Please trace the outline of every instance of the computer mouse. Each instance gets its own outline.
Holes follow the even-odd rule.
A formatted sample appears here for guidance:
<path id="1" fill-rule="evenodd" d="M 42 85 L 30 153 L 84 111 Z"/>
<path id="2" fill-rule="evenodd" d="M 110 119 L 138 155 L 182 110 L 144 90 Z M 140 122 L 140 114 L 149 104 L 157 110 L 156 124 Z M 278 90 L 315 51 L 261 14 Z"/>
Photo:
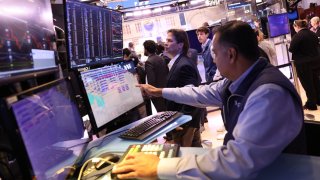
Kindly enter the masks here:
<path id="1" fill-rule="evenodd" d="M 100 157 L 111 162 L 116 163 L 120 160 L 120 156 L 116 154 L 108 153 L 106 153 L 99 156 Z"/>
<path id="2" fill-rule="evenodd" d="M 113 165 L 113 164 L 118 162 L 120 160 L 120 156 L 115 154 L 109 153 L 105 153 L 98 156 L 99 157 L 105 159 L 100 161 L 101 162 L 96 163 L 95 168 L 98 170 L 102 169 L 108 166 Z"/>

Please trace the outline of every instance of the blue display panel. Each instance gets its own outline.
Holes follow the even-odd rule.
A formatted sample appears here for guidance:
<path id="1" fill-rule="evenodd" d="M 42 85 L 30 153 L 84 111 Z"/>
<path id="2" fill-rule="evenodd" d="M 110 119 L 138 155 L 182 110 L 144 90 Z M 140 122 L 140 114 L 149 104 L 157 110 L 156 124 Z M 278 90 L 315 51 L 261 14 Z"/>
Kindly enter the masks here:
<path id="1" fill-rule="evenodd" d="M 48 179 L 53 178 L 57 175 L 56 171 L 67 165 L 73 165 L 77 160 L 80 154 L 84 144 L 77 146 L 77 151 L 71 150 L 69 144 L 71 141 L 75 143 L 84 136 L 84 126 L 79 112 L 77 106 L 73 101 L 68 89 L 67 82 L 63 80 L 58 80 L 58 81 L 9 97 L 6 100 L 12 112 L 16 126 L 17 126 L 18 137 L 23 143 L 19 149 L 27 158 L 27 165 L 21 165 L 25 168 L 31 168 L 33 175 L 37 177 L 37 179 Z M 63 180 L 68 175 L 64 173 L 65 177 L 61 177 Z"/>
<path id="2" fill-rule="evenodd" d="M 271 38 L 279 36 L 288 34 L 290 33 L 290 29 L 288 15 L 287 13 L 282 13 L 284 14 L 276 14 L 268 16 L 268 22 L 269 32 L 269 37 Z"/>

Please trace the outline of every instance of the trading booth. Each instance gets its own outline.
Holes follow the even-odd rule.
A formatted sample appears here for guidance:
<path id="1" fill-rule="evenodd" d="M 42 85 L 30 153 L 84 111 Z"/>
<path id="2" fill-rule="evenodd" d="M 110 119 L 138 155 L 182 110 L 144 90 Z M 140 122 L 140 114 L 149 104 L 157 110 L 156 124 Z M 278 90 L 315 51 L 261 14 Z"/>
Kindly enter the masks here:
<path id="1" fill-rule="evenodd" d="M 209 149 L 197 148 L 180 148 L 175 145 L 162 144 L 148 145 L 160 136 L 191 120 L 191 116 L 181 114 L 177 112 L 163 112 L 146 117 L 140 114 L 138 108 L 144 105 L 144 99 L 139 88 L 133 62 L 124 62 L 122 55 L 123 44 L 122 21 L 122 12 L 73 0 L 65 0 L 63 5 L 64 9 L 64 29 L 60 29 L 54 26 L 51 5 L 49 0 L 35 1 L 13 0 L 0 1 L 0 113 L 0 179 L 97 179 L 101 178 L 112 179 L 110 172 L 114 164 L 123 159 L 123 154 L 137 150 L 137 147 L 158 148 L 164 152 L 153 150 L 159 157 L 171 157 L 206 153 Z M 315 179 L 320 178 L 320 158 L 315 156 L 290 155 L 284 154 L 260 175 L 258 179 Z M 270 30 L 272 36 L 287 33 L 288 29 L 271 29 L 277 27 L 277 20 L 285 18 L 280 14 L 269 17 L 273 25 Z M 102 158 L 109 158 L 109 163 L 94 163 L 92 158 Z M 151 119 L 155 123 L 147 126 L 140 125 Z M 139 127 L 142 133 L 129 130 L 134 127 Z M 158 119 L 167 119 L 165 122 Z"/>

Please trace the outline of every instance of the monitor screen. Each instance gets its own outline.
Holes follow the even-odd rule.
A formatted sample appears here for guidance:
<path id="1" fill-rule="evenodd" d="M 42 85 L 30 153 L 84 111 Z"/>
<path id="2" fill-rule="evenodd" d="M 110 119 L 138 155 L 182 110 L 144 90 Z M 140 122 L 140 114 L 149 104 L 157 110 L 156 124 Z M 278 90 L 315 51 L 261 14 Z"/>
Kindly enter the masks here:
<path id="1" fill-rule="evenodd" d="M 270 31 L 269 36 L 271 38 L 283 35 L 289 34 L 290 32 L 290 28 L 289 24 L 288 15 L 287 13 L 282 13 L 284 14 L 276 14 L 268 16 L 268 21 L 269 33 Z"/>
<path id="2" fill-rule="evenodd" d="M 56 67 L 55 57 L 53 47 L 54 49 L 54 34 L 53 21 L 50 1 L 37 1 L 15 0 L 2 0 L 0 3 L 0 78 L 7 78 L 19 74 Z"/>
<path id="3" fill-rule="evenodd" d="M 291 20 L 295 20 L 299 18 L 298 13 L 298 12 L 299 11 L 295 10 L 291 12 L 288 12 L 288 18 Z"/>
<path id="4" fill-rule="evenodd" d="M 91 109 L 92 114 L 90 118 L 92 121 L 92 125 L 95 130 L 102 128 L 108 123 L 121 115 L 126 112 L 139 105 L 143 102 L 143 98 L 140 89 L 136 85 L 138 84 L 137 77 L 131 73 L 117 65 L 107 66 L 101 68 L 93 69 L 83 72 L 81 72 L 81 76 L 83 83 Z"/>
<path id="5" fill-rule="evenodd" d="M 75 69 L 86 66 L 91 66 L 97 64 L 106 64 L 122 60 L 123 37 L 122 34 L 122 15 L 120 12 L 93 5 L 72 0 L 66 0 L 65 9 L 66 11 L 65 15 L 66 19 L 66 35 L 68 54 L 68 63 L 70 68 Z"/>
<path id="6" fill-rule="evenodd" d="M 84 136 L 84 128 L 82 119 L 76 105 L 73 101 L 72 97 L 68 90 L 69 88 L 67 82 L 63 80 L 58 80 L 53 82 L 7 98 L 6 101 L 11 110 L 17 126 L 17 131 L 23 143 L 22 148 L 18 149 L 25 149 L 25 153 L 28 158 L 28 165 L 31 165 L 32 171 L 37 178 L 38 179 L 49 179 L 55 176 L 55 172 L 65 166 L 66 166 L 65 161 L 68 161 L 68 165 L 73 165 L 76 161 L 81 152 L 77 151 L 73 151 L 69 148 L 68 143 L 75 142 Z M 82 149 L 85 145 L 79 145 L 78 148 Z"/>

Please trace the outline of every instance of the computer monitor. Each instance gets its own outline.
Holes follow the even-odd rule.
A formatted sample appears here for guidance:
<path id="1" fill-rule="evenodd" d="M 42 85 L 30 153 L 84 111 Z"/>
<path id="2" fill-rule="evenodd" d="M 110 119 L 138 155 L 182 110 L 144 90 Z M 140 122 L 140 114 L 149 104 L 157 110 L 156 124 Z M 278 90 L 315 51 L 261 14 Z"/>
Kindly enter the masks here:
<path id="1" fill-rule="evenodd" d="M 37 1 L 15 0 L 5 0 L 0 2 L 0 81 L 7 78 L 17 75 L 52 68 L 56 68 L 56 65 L 54 51 L 54 34 L 53 21 L 50 1 Z"/>
<path id="2" fill-rule="evenodd" d="M 140 89 L 136 85 L 138 84 L 137 77 L 133 74 L 124 69 L 119 65 L 112 65 L 86 71 L 80 73 L 83 84 L 87 96 L 87 101 L 89 102 L 91 111 L 89 111 L 89 115 L 94 132 L 97 132 L 108 126 L 108 124 L 121 115 L 132 109 L 137 106 L 143 103 L 143 98 Z"/>
<path id="3" fill-rule="evenodd" d="M 78 141 L 83 142 L 82 138 L 84 135 L 84 126 L 79 112 L 77 106 L 74 102 L 71 93 L 69 93 L 70 87 L 69 82 L 62 79 L 60 79 L 17 94 L 6 98 L 2 101 L 5 107 L 1 109 L 1 115 L 4 116 L 5 126 L 10 133 L 16 153 L 19 157 L 18 159 L 26 179 L 28 179 L 34 176 L 38 179 L 56 179 L 57 173 L 55 172 L 66 166 L 72 166 L 76 161 L 84 148 L 84 144 L 78 145 L 75 150 L 71 147 L 77 145 Z"/>
<path id="4" fill-rule="evenodd" d="M 281 14 L 277 14 L 269 15 L 268 18 L 269 36 L 271 38 L 279 36 L 288 34 L 290 33 L 290 29 L 288 15 L 287 13 L 283 13 Z"/>
<path id="5" fill-rule="evenodd" d="M 68 60 L 68 66 L 72 69 L 77 69 L 81 67 L 96 65 L 103 65 L 122 60 L 123 38 L 122 27 L 122 16 L 121 12 L 97 6 L 79 2 L 74 0 L 66 0 L 65 3 L 66 31 L 66 36 Z"/>
<path id="6" fill-rule="evenodd" d="M 294 20 L 299 19 L 298 11 L 297 10 L 293 10 L 295 11 L 288 12 L 288 16 L 289 20 Z"/>

